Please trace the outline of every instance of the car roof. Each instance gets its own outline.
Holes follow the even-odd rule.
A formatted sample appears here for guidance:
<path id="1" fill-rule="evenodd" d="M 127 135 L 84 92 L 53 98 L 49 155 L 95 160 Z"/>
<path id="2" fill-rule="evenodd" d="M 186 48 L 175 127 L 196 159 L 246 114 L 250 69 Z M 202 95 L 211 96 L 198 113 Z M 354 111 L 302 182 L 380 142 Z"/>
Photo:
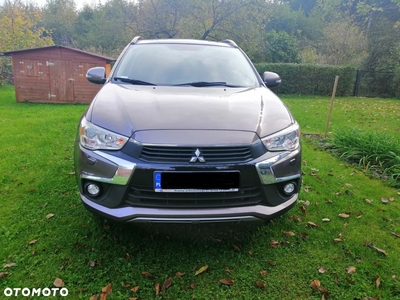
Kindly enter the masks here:
<path id="1" fill-rule="evenodd" d="M 190 39 L 143 39 L 140 37 L 135 37 L 131 42 L 130 44 L 182 44 L 203 45 L 208 45 L 226 47 L 230 48 L 235 47 L 233 48 L 238 48 L 237 44 L 231 40 L 225 40 L 217 42 L 217 41 Z"/>

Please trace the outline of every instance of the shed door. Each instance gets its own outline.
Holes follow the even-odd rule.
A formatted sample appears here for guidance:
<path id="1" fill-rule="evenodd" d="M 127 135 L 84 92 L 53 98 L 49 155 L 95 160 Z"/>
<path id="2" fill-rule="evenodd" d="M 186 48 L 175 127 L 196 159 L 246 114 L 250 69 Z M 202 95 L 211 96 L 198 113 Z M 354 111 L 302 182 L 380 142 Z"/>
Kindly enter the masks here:
<path id="1" fill-rule="evenodd" d="M 74 86 L 73 65 L 72 61 L 54 60 L 48 61 L 50 73 L 50 85 L 49 102 L 74 102 Z"/>

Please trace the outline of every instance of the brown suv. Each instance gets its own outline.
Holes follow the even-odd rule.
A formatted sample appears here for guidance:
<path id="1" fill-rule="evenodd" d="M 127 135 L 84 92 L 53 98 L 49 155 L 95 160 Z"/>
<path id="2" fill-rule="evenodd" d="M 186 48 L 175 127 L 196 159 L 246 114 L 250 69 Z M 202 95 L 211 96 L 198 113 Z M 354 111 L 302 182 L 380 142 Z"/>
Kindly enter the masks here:
<path id="1" fill-rule="evenodd" d="M 301 154 L 299 126 L 285 105 L 268 87 L 277 86 L 280 82 L 279 75 L 267 71 L 260 77 L 250 60 L 234 42 L 229 40 L 214 42 L 194 40 L 144 40 L 137 37 L 124 49 L 107 79 L 104 68 L 93 68 L 88 71 L 87 78 L 93 83 L 104 85 L 80 120 L 75 146 L 75 163 L 78 185 L 83 204 L 95 213 L 114 220 L 132 222 L 207 222 L 268 219 L 278 216 L 292 207 L 296 203 L 301 182 Z"/>

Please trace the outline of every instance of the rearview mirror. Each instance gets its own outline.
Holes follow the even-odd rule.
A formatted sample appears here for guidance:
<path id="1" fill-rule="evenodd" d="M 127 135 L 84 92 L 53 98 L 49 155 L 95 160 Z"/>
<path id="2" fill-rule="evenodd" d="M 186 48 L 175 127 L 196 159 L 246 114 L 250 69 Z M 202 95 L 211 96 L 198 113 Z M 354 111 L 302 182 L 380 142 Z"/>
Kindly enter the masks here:
<path id="1" fill-rule="evenodd" d="M 96 67 L 89 69 L 87 72 L 86 77 L 89 82 L 96 84 L 104 84 L 106 81 L 106 75 L 105 68 L 103 67 Z"/>
<path id="2" fill-rule="evenodd" d="M 281 81 L 281 80 L 280 76 L 276 73 L 267 71 L 263 73 L 263 77 L 262 78 L 264 82 L 268 88 L 276 87 L 276 86 L 280 85 Z"/>

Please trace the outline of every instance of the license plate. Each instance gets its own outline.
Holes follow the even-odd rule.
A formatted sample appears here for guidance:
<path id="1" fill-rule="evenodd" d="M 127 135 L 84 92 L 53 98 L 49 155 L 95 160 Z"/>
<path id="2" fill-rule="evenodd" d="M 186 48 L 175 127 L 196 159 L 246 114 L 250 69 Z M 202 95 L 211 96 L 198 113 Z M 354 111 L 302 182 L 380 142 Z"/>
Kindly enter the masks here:
<path id="1" fill-rule="evenodd" d="M 154 172 L 154 191 L 159 192 L 193 193 L 210 192 L 235 192 L 239 191 L 240 183 L 240 171 L 228 171 L 226 172 Z"/>

